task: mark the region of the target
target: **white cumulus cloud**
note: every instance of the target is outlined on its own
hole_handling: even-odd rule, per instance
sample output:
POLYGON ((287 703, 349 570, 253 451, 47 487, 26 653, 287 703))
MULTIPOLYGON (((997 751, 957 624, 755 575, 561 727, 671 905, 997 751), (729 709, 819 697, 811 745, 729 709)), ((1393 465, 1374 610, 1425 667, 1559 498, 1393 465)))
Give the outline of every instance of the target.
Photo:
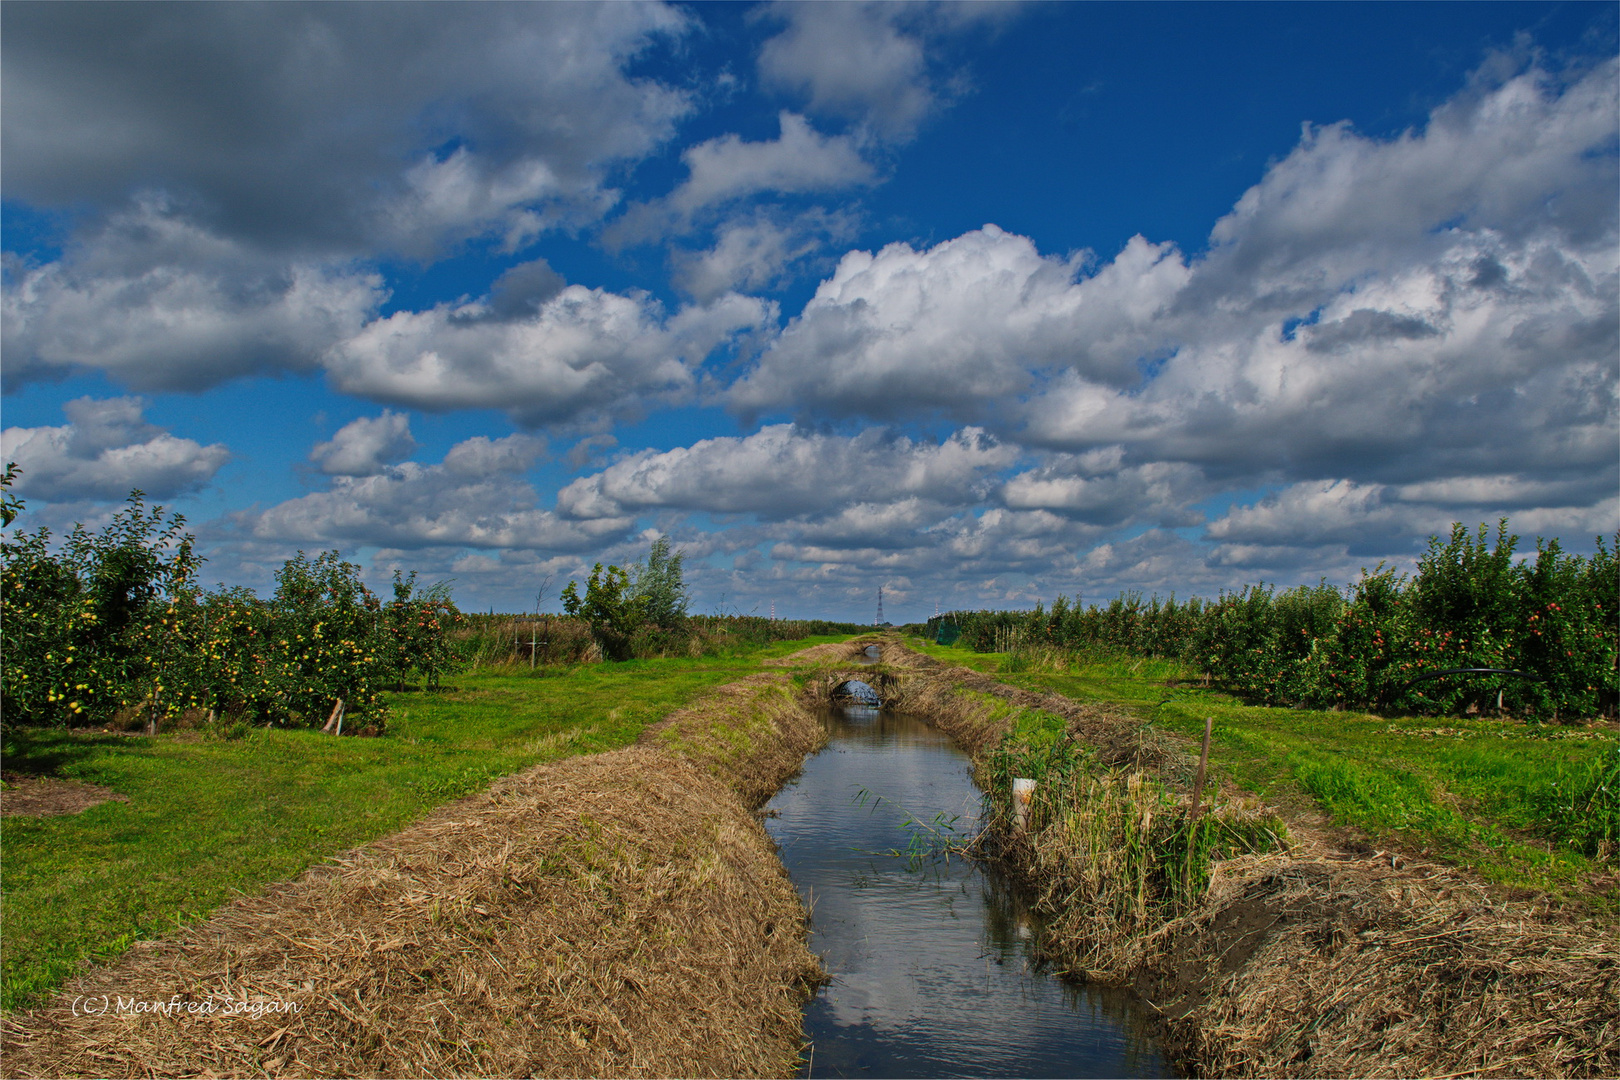
POLYGON ((112 217, 103 231, 73 243, 62 259, 39 266, 10 261, 2 298, 6 384, 61 377, 82 370, 99 370, 128 387, 151 390, 195 390, 252 374, 311 370, 329 344, 359 330, 384 297, 379 276, 342 264, 302 260, 286 263, 196 225, 163 199, 152 198, 112 217))
POLYGON ((1032 392, 1042 371, 1075 367, 1111 385, 1137 381, 1136 359, 1157 341, 1156 320, 1185 284, 1188 270, 1174 248, 1135 238, 1115 260, 1092 275, 1082 276, 1083 256, 1062 260, 1043 257, 1029 240, 991 225, 922 251, 900 242, 876 252, 851 252, 750 372, 731 389, 730 401, 739 410, 810 409, 880 418, 937 411, 969 423, 1004 414, 1021 395, 1032 392))
POLYGON ((896 4, 873 1, 806 4, 773 3, 764 14, 787 23, 784 30, 764 43, 758 57, 758 69, 764 85, 806 98, 813 112, 850 119, 890 140, 910 138, 930 113, 963 90, 961 80, 942 71, 937 56, 940 42, 964 31, 994 25, 1013 16, 1019 5, 1012 3, 896 4))
POLYGON ((522 425, 581 424, 632 414, 651 403, 679 401, 696 387, 694 370, 715 349, 769 322, 773 310, 762 301, 731 294, 666 315, 652 298, 572 285, 556 292, 527 317, 497 319, 488 304, 441 305, 427 311, 403 311, 375 321, 334 347, 325 358, 325 368, 338 390, 370 399, 435 411, 463 408, 500 408, 522 425))
POLYGON ((768 519, 831 511, 853 502, 896 502, 915 497, 956 504, 982 493, 990 475, 1014 461, 1016 450, 998 443, 977 429, 962 429, 937 446, 872 429, 853 437, 823 434, 775 424, 749 436, 706 439, 684 448, 633 455, 594 475, 574 481, 558 492, 558 509, 581 518, 616 515, 656 508, 754 514, 768 519))
POLYGON ((625 532, 633 524, 629 518, 567 519, 537 507, 538 497, 523 475, 544 448, 539 440, 520 434, 496 439, 479 436, 453 446, 440 463, 431 466, 408 461, 371 476, 334 476, 331 489, 305 495, 263 510, 234 515, 235 532, 251 540, 308 545, 329 544, 399 548, 452 547, 577 551, 592 548, 625 532))
POLYGON ((358 418, 339 429, 331 440, 317 444, 310 453, 310 459, 322 472, 330 475, 367 476, 384 472, 388 466, 407 458, 416 449, 416 443, 410 432, 408 416, 385 410, 380 416, 373 418, 358 418))
POLYGON ((99 400, 85 397, 63 405, 69 424, 31 428, 12 427, 0 432, 0 458, 19 465, 18 493, 53 501, 76 499, 106 500, 121 499, 137 488, 155 498, 166 498, 204 486, 232 456, 224 444, 204 446, 190 439, 179 438, 144 420, 142 399, 129 397, 99 400))

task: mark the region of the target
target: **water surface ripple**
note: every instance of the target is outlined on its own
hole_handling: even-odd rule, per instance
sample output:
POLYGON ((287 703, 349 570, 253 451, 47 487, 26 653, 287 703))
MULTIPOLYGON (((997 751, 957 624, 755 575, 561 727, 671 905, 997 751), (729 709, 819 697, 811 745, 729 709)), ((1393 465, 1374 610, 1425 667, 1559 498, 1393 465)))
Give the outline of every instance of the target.
POLYGON ((876 709, 849 707, 826 712, 831 741, 771 803, 767 826, 813 916, 812 944, 834 979, 806 1008, 805 1029, 813 1048, 807 1076, 917 1076, 1172 1077, 1148 1032, 1143 1004, 1128 992, 1065 982, 1038 968, 1029 955, 1038 927, 998 876, 964 860, 919 851, 929 829, 903 825, 909 817, 933 827, 938 817, 964 836, 973 830, 981 799, 970 778, 968 761, 949 739, 915 718, 876 709))

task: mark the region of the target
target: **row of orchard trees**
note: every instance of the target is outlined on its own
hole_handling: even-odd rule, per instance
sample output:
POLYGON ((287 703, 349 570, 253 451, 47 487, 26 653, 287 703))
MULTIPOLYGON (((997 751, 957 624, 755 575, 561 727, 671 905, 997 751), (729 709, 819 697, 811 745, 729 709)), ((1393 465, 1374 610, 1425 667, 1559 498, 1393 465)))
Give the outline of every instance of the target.
POLYGON ((1343 591, 1325 584, 1280 591, 1263 583, 1223 594, 1214 602, 1120 596, 1103 608, 1057 598, 1050 610, 953 612, 930 624, 935 633, 960 632, 962 643, 983 652, 1054 648, 1067 651, 1109 650, 1184 660, 1227 689, 1259 703, 1323 708, 1346 707, 1451 714, 1495 707, 1526 718, 1583 717, 1614 713, 1620 694, 1617 613, 1620 609, 1619 533, 1613 549, 1600 537, 1593 557, 1564 554, 1556 540, 1538 544, 1534 558, 1515 559, 1517 540, 1502 521, 1492 544, 1483 525, 1476 536, 1456 524, 1448 538, 1432 537, 1413 577, 1380 566, 1343 591), (1458 668, 1498 669, 1522 675, 1464 674, 1433 677, 1433 673, 1458 668))
MULTIPOLYGON (((0 544, 0 644, 5 652, 0 684, 6 725, 72 726, 136 720, 154 726, 183 715, 233 722, 317 726, 346 718, 348 730, 381 730, 387 719, 381 691, 417 678, 432 686, 458 663, 448 633, 461 619, 443 586, 418 590, 414 574, 395 577, 392 600, 384 603, 359 580, 360 568, 333 551, 310 558, 301 552, 277 573, 275 594, 262 600, 245 588, 202 589, 196 582, 200 561, 182 517, 147 507, 137 491, 109 524, 95 534, 78 525, 56 546, 47 528, 19 532, 0 544)), ((3 524, 11 526, 23 504, 7 493, 3 524)))

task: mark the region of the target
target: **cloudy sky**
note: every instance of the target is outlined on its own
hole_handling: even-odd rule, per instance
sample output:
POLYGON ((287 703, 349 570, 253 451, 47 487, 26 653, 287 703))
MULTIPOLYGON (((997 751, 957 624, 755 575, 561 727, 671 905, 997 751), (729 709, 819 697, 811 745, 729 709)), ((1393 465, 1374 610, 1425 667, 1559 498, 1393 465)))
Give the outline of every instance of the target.
POLYGON ((396 567, 450 579, 464 608, 526 610, 594 562, 636 559, 661 532, 686 550, 696 609, 871 619, 878 585, 895 622, 955 606, 1027 606, 1060 593, 1101 601, 1123 589, 1208 595, 1253 581, 1342 583, 1382 559, 1408 566, 1431 532, 1498 519, 1581 552, 1620 526, 1620 168, 1616 10, 1613 4, 520 4, 61 4, 10 0, 3 6, 3 443, 35 525, 103 522, 133 486, 188 515, 215 581, 263 588, 291 552, 339 548, 382 583, 396 567))

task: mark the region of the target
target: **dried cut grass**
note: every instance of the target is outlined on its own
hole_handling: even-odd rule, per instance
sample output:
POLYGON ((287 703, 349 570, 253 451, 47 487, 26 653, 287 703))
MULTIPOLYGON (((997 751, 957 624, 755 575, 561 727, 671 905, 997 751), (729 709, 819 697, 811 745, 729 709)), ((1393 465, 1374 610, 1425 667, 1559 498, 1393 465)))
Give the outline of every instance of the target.
POLYGON ((783 657, 769 658, 762 661, 763 666, 776 667, 797 667, 836 663, 847 660, 850 656, 850 646, 846 643, 823 643, 803 649, 783 657))
POLYGON ((1202 908, 1145 941, 1134 985, 1166 1013, 1172 1051, 1199 1074, 1261 1076, 1494 1076, 1609 1077, 1620 1075, 1620 938, 1612 926, 1563 919, 1530 903, 1491 900, 1480 885, 1445 867, 1406 864, 1383 853, 1356 858, 1315 840, 1287 855, 1226 863, 1202 908))
MULTIPOLYGON (((1076 975, 1132 986, 1163 1016, 1169 1054, 1192 1076, 1620 1076, 1620 937, 1614 926, 1570 918, 1531 901, 1493 899, 1481 883, 1456 870, 1356 851, 1354 842, 1299 819, 1289 821, 1290 850, 1217 860, 1202 898, 1188 909, 1109 911, 1110 875, 1126 876, 1125 852, 1087 849, 1098 840, 1085 829, 1085 808, 996 843, 1025 883, 1036 890, 1048 921, 1045 948, 1055 962, 1076 975)), ((1024 692, 960 667, 934 672, 907 682, 906 708, 928 715, 983 764, 1013 727, 1012 712, 993 700, 1063 716, 1070 737, 1094 749, 1096 760, 1145 791, 1144 774, 1186 799, 1193 765, 1185 750, 1142 734, 1139 722, 1051 695, 1024 692)), ((1262 808, 1225 797, 1222 812, 1254 817, 1262 808)))
POLYGON ((657 746, 694 764, 730 787, 745 806, 751 809, 764 805, 785 782, 800 771, 805 756, 825 745, 827 735, 820 722, 804 707, 788 675, 765 673, 722 686, 693 705, 677 711, 642 733, 641 744, 657 746))
MULTIPOLYGON (((256 897, 239 900, 172 939, 138 947, 115 964, 85 973, 42 1008, 5 1017, 5 1074, 39 1076, 787 1076, 797 1071, 803 997, 820 978, 820 964, 807 949, 805 912, 764 831, 738 798, 780 773, 789 750, 766 756, 762 728, 754 751, 732 758, 705 752, 712 729, 672 753, 657 743, 536 767, 438 811, 412 827, 256 897), (74 1016, 74 1001, 103 1000, 218 1004, 214 1015, 177 1011, 74 1016), (225 1015, 232 1002, 281 1002, 298 1011, 225 1015), (729 786, 716 777, 722 758, 744 779, 729 786)), ((784 724, 778 686, 753 684, 718 695, 733 705, 759 704, 784 724)), ((671 726, 701 725, 702 702, 671 726)))
POLYGON ((775 667, 790 667, 821 666, 847 663, 864 654, 864 648, 869 644, 881 644, 880 639, 865 636, 851 641, 817 644, 782 657, 765 659, 763 665, 775 667))

